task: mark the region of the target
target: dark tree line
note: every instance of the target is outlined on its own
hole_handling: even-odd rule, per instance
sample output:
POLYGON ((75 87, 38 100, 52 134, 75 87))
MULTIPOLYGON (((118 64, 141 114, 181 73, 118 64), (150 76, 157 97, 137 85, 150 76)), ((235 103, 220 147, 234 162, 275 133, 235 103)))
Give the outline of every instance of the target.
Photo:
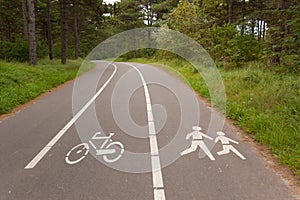
POLYGON ((175 6, 177 6, 178 1, 148 0, 123 0, 114 4, 106 4, 101 0, 21 0, 0 0, 1 11, 0 12, 0 59, 24 61, 29 60, 30 65, 35 65, 37 58, 45 57, 48 53, 50 60, 56 57, 60 57, 63 64, 66 63, 67 57, 76 59, 80 56, 84 56, 97 44, 110 36, 122 31, 134 28, 146 26, 145 20, 148 20, 148 25, 153 25, 157 20, 162 18, 163 14, 167 13, 175 6))
POLYGON ((106 4, 101 0, 21 0, 0 0, 0 58, 8 60, 18 60, 23 61, 28 60, 31 65, 36 64, 36 59, 48 55, 50 59, 60 57, 64 64, 67 58, 74 58, 83 57, 97 44, 109 37, 124 30, 141 27, 166 25, 170 28, 180 31, 195 39, 207 49, 215 60, 223 60, 233 63, 248 62, 246 61, 268 58, 271 64, 278 65, 287 63, 295 69, 299 69, 300 29, 300 0, 188 0, 184 1, 174 0, 125 0, 112 4, 106 4))

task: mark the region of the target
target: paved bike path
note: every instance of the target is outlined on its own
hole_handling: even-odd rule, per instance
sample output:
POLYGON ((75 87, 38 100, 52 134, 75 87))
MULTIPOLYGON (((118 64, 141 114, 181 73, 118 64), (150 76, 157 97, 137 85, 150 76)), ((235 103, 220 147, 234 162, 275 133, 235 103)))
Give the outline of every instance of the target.
MULTIPOLYGON (((73 83, 69 83, 60 89, 38 99, 35 103, 0 123, 0 173, 1 177, 0 186, 0 199, 125 199, 154 199, 153 174, 151 170, 146 173, 129 173, 115 170, 105 165, 89 154, 81 161, 74 165, 70 165, 65 162, 66 155, 73 147, 82 142, 79 137, 76 129, 73 124, 33 169, 23 169, 41 150, 72 118, 72 99, 73 83)), ((212 148, 211 153, 215 158, 214 162, 206 156, 199 159, 199 147, 195 152, 179 157, 174 162, 161 169, 165 199, 269 199, 295 199, 282 179, 270 169, 266 168, 263 160, 248 143, 241 141, 241 139, 229 125, 225 124, 223 131, 230 138, 240 143, 232 145, 247 158, 243 160, 233 153, 220 156, 216 153, 222 150, 222 146, 219 142, 212 148)), ((96 100, 94 105, 99 123, 104 133, 114 132, 113 140, 122 142, 127 152, 148 153, 150 148, 149 138, 139 138, 126 134, 115 121, 112 111, 112 98, 119 81, 129 72, 133 73, 132 67, 125 63, 116 63, 117 71, 115 75, 96 100)), ((157 140, 160 149, 168 145, 176 135, 180 122, 181 111, 177 96, 167 88, 157 84, 148 84, 152 105, 162 105, 153 107, 154 122, 158 131, 157 140), (161 116, 167 116, 165 122, 160 121, 161 116)), ((147 127, 147 111, 145 103, 145 95, 143 87, 137 88, 129 102, 130 114, 134 122, 142 127, 147 127)), ((181 134, 185 146, 182 151, 190 146, 191 140, 185 140, 185 135, 192 131, 192 125, 201 125, 203 133, 207 133, 211 119, 211 109, 206 107, 202 102, 198 101, 201 116, 198 124, 184 124, 181 134)), ((83 83, 98 78, 98 72, 103 72, 98 85, 98 89, 108 80, 114 70, 113 66, 105 68, 102 63, 98 63, 96 68, 80 77, 83 83)), ((153 67, 156 73, 161 73, 172 81, 178 82, 178 88, 186 88, 187 93, 194 93, 180 81, 163 71, 153 67)), ((134 63, 142 73, 147 83, 151 81, 150 72, 151 68, 144 68, 134 63)), ((161 151, 159 155, 161 164, 167 163, 169 158, 169 151, 161 151)), ((92 106, 82 114, 79 120, 85 120, 92 106)), ((128 80, 129 86, 140 81, 137 74, 135 80, 128 80)), ((145 158, 143 165, 151 165, 151 156, 145 158)), ((87 95, 79 104, 83 104, 92 97, 87 95)), ((83 96, 89 93, 82 88, 81 92, 83 96)), ((96 131, 86 127, 88 133, 92 133, 96 131)), ((128 163, 128 167, 136 163, 128 163)), ((203 141, 209 143, 209 139, 203 141)))

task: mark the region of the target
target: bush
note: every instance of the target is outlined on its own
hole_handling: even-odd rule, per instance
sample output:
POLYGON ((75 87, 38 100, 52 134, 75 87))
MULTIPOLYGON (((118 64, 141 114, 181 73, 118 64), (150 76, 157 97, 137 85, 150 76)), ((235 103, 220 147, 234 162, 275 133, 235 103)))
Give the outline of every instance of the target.
MULTIPOLYGON (((16 36, 15 37, 15 41, 1 41, 0 46, 0 59, 8 61, 13 61, 24 62, 28 61, 29 56, 28 49, 28 42, 22 37, 18 35, 16 36)), ((37 58, 41 58, 45 57, 48 53, 48 48, 46 44, 41 42, 37 42, 37 58)))
POLYGON ((14 60, 23 62, 28 60, 29 55, 28 52, 28 46, 27 41, 19 37, 18 36, 14 42, 5 41, 1 41, 0 46, 0 59, 10 61, 14 60))
POLYGON ((220 26, 215 25, 210 29, 211 39, 211 47, 209 47, 209 52, 212 54, 216 61, 225 59, 228 63, 229 62, 233 63, 232 66, 239 66, 239 63, 251 61, 258 59, 261 53, 261 46, 260 42, 256 40, 253 36, 249 35, 241 35, 238 31, 236 27, 233 25, 224 24, 226 25, 220 26))

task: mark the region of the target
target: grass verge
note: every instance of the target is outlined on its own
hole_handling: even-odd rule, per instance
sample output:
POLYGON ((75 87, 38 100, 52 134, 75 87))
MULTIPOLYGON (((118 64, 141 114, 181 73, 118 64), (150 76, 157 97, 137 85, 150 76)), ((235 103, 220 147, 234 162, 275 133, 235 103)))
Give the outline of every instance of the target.
MULTIPOLYGON (((39 60, 38 65, 34 67, 31 67, 24 63, 9 63, 4 61, 0 61, 0 115, 8 113, 13 109, 18 106, 31 100, 50 89, 59 85, 67 81, 75 78, 77 74, 82 61, 81 59, 77 60, 68 60, 67 65, 61 65, 60 60, 54 60, 50 61, 47 59, 39 60)), ((81 70, 82 72, 88 69, 81 70)))
MULTIPOLYGON (((219 69, 225 86, 227 98, 226 111, 226 116, 234 120, 234 123, 253 136, 253 138, 259 142, 268 146, 274 155, 280 162, 288 165, 293 171, 296 177, 300 180, 300 95, 300 81, 299 76, 290 74, 281 74, 275 73, 268 69, 264 69, 261 64, 257 63, 248 63, 245 68, 233 69, 226 71, 219 69)), ((172 71, 180 74, 188 81, 190 86, 203 97, 209 99, 209 95, 207 87, 204 81, 198 73, 188 63, 178 59, 156 61, 158 60, 139 58, 128 60, 132 62, 147 63, 159 66, 165 65, 171 67, 172 71)))

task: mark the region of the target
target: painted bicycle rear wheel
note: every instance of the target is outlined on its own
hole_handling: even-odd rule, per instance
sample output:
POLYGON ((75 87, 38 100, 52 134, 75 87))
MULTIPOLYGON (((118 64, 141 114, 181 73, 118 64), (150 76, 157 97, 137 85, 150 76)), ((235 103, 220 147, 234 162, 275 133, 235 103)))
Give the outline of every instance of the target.
POLYGON ((86 143, 81 143, 72 148, 67 154, 65 158, 66 163, 70 164, 71 165, 79 163, 79 162, 85 158, 89 151, 89 145, 86 143))

